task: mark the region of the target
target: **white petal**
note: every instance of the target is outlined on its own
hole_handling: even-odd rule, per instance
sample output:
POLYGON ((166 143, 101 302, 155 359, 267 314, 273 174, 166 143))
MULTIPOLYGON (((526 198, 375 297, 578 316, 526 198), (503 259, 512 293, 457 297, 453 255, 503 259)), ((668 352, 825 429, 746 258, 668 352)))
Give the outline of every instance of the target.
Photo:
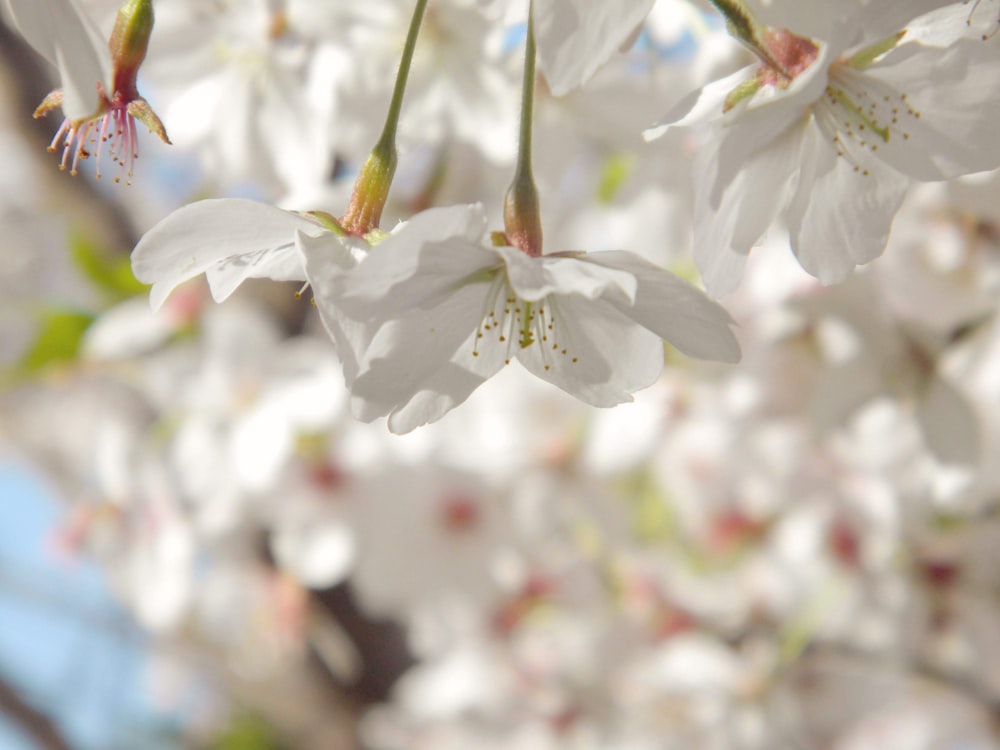
POLYGON ((157 310, 177 285, 214 267, 220 267, 216 280, 220 285, 218 297, 246 277, 266 275, 272 270, 283 279, 305 280, 304 272, 297 269, 289 253, 296 254, 293 243, 296 229, 313 236, 322 233, 322 228, 309 220, 266 204, 240 199, 217 199, 197 202, 179 209, 157 224, 142 237, 132 254, 132 269, 138 281, 154 284, 150 296, 151 305, 157 310))
POLYGON ((662 118, 659 124, 646 130, 643 135, 648 142, 659 137, 671 127, 701 125, 722 117, 725 100, 735 88, 752 76, 758 65, 754 64, 746 67, 707 85, 684 98, 662 118))
POLYGON ((891 131, 888 142, 878 142, 878 156, 903 173, 920 180, 941 180, 1000 167, 1000 140, 997 136, 997 124, 1000 120, 1000 99, 995 95, 1000 88, 1000 57, 995 46, 977 39, 961 41, 946 49, 925 48, 918 45, 908 45, 888 57, 885 62, 868 70, 867 75, 890 86, 908 98, 900 103, 899 126, 891 131), (919 113, 919 117, 906 114, 909 107, 919 113))
POLYGON ((802 155, 802 171, 797 190, 788 209, 787 218, 792 249, 804 269, 826 285, 846 280, 856 266, 871 261, 884 251, 891 224, 909 185, 909 179, 872 158, 856 166, 849 158, 838 156, 827 135, 817 128, 809 127, 802 155))
POLYGON ((93 114, 98 106, 97 84, 102 83, 107 93, 111 91, 111 63, 108 45, 93 22, 74 0, 9 0, 11 12, 20 31, 31 46, 59 69, 63 90, 63 111, 68 119, 77 120, 93 114))
POLYGON ((758 138, 759 125, 722 128, 718 148, 707 147, 694 163, 699 184, 695 207, 694 254, 701 276, 710 294, 717 297, 733 291, 742 277, 746 256, 788 204, 797 183, 803 140, 808 121, 802 118, 797 125, 753 151, 745 151, 758 138))
POLYGON ((362 320, 376 316, 383 319, 404 313, 411 308, 436 304, 467 278, 501 265, 501 260, 493 249, 483 247, 479 242, 485 232, 486 218, 481 206, 473 205, 433 209, 419 213, 385 240, 373 248, 368 259, 349 274, 333 281, 331 291, 345 313, 362 320))
POLYGON ((807 109, 797 109, 792 116, 786 112, 778 119, 746 118, 730 125, 716 126, 703 149, 708 159, 700 154, 695 166, 699 195, 706 191, 708 203, 712 208, 720 209, 723 191, 748 170, 747 164, 769 149, 774 150, 762 158, 764 162, 751 168, 755 171, 754 178, 765 180, 764 186, 769 194, 774 193, 781 178, 787 176, 790 170, 780 166, 796 158, 801 145, 802 127, 811 118, 807 109), (781 155, 784 148, 789 152, 781 155))
POLYGON ((267 248, 222 259, 206 270, 206 276, 213 298, 217 302, 221 302, 228 298, 247 278, 269 278, 276 281, 305 281, 305 276, 301 256, 293 243, 275 248, 267 248))
POLYGON ((366 421, 389 414, 389 430, 398 433, 405 433, 421 425, 438 419, 463 401, 483 382, 503 366, 503 354, 500 347, 483 347, 478 357, 472 354, 478 325, 482 318, 489 284, 483 283, 463 286, 431 309, 414 309, 400 319, 390 321, 379 328, 366 352, 367 367, 352 385, 352 406, 357 417, 366 421))
POLYGON ((754 131, 745 130, 748 141, 746 150, 751 151, 777 137, 807 114, 807 108, 822 95, 828 84, 828 74, 832 53, 830 44, 817 40, 818 54, 808 69, 800 73, 785 87, 763 85, 753 95, 742 100, 728 112, 723 111, 726 98, 740 84, 750 79, 761 66, 754 64, 712 83, 681 101, 665 118, 664 124, 646 131, 643 136, 649 141, 660 135, 669 127, 700 125, 720 118, 726 126, 744 128, 756 126, 754 131))
POLYGON ((741 356, 740 346, 730 328, 733 323, 731 316, 723 307, 709 299, 703 292, 674 275, 631 253, 617 251, 594 253, 586 256, 591 262, 626 270, 634 276, 638 284, 635 302, 631 307, 618 306, 622 313, 668 342, 687 355, 704 359, 727 362, 738 362, 741 356))
POLYGON ((613 297, 629 304, 635 299, 636 281, 629 273, 613 268, 604 267, 586 262, 586 256, 546 256, 539 258, 532 258, 516 248, 500 247, 495 250, 504 258, 509 283, 519 298, 532 302, 540 301, 553 294, 566 295, 573 294, 582 296, 592 300, 601 297, 613 297))
POLYGON ((995 31, 998 21, 996 8, 987 0, 978 4, 974 10, 968 2, 959 2, 937 9, 918 17, 907 23, 901 43, 916 42, 928 46, 947 47, 962 39, 978 39, 995 31))
POLYGON ((799 75, 785 88, 766 86, 748 100, 745 106, 739 105, 733 109, 732 119, 741 124, 763 120, 769 122, 777 133, 804 117, 808 107, 822 97, 829 83, 830 57, 830 46, 821 42, 818 56, 808 69, 799 75))
POLYGON ((648 14, 655 0, 535 0, 533 10, 534 27, 537 41, 539 63, 553 94, 560 96, 586 82, 625 42, 648 14))
POLYGON ((334 289, 335 279, 356 265, 355 255, 344 241, 332 234, 310 237, 296 230, 295 237, 296 246, 301 254, 307 278, 312 288, 314 300, 324 326, 337 346, 337 352, 343 365, 346 384, 350 386, 360 371, 366 349, 379 324, 373 321, 356 321, 346 317, 340 309, 334 289))

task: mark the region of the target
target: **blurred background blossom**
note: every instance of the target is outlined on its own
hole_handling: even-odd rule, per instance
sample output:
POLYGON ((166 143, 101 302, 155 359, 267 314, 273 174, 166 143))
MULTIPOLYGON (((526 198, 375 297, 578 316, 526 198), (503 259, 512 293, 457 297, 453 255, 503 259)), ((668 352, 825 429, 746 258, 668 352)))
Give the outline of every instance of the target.
MULTIPOLYGON (((129 268, 129 253, 146 230, 183 204, 205 197, 251 197, 291 209, 339 212, 380 126, 411 8, 403 1, 156 0, 157 23, 140 82, 175 143, 169 148, 145 134, 131 187, 93 179, 89 161, 72 180, 46 148, 58 123, 29 116, 54 83, 50 67, 22 40, 0 4, 0 742, 4 749, 393 750, 652 750, 671 749, 985 750, 1000 747, 1000 281, 1000 183, 994 172, 910 189, 883 255, 840 286, 824 287, 797 266, 780 225, 752 253, 742 285, 721 301, 736 319, 744 361, 736 366, 694 362, 667 348, 664 375, 631 404, 595 410, 512 365, 438 422, 401 437, 353 419, 336 350, 298 285, 252 280, 218 306, 200 277, 181 286, 156 313, 129 268)), ((690 91, 751 61, 705 4, 659 0, 628 46, 582 87, 559 97, 538 86, 535 169, 549 246, 583 250, 628 249, 695 281, 691 247, 696 134, 674 132, 647 144, 641 132, 690 91)), ((399 170, 384 226, 431 206, 482 200, 496 227, 515 154, 524 7, 490 0, 432 0, 418 49, 401 125, 399 170)), ((117 1, 80 0, 103 32, 110 32, 117 1)))

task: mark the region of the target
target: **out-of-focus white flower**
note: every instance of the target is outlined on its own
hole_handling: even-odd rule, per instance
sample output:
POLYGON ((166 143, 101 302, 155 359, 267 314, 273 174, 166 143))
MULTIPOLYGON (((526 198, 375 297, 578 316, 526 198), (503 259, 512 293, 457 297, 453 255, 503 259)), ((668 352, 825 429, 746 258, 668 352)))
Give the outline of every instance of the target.
POLYGON ((949 342, 943 334, 923 330, 917 325, 894 321, 885 311, 876 315, 861 302, 874 293, 872 280, 866 275, 858 277, 834 290, 798 301, 797 307, 813 322, 837 321, 846 328, 833 328, 833 335, 844 339, 831 344, 830 362, 818 385, 813 411, 818 425, 824 428, 841 423, 859 407, 879 395, 890 394, 914 402, 916 416, 930 450, 943 462, 974 465, 979 460, 981 427, 969 398, 942 370, 940 361, 949 342))
MULTIPOLYGON (((492 162, 507 164, 513 159, 516 143, 510 134, 516 132, 517 100, 516 78, 508 62, 510 51, 505 44, 503 26, 493 17, 497 15, 477 0, 441 0, 427 5, 408 79, 404 114, 399 124, 399 140, 404 151, 419 145, 447 149, 458 143, 469 144, 492 162)), ((326 16, 326 24, 318 26, 344 50, 351 61, 344 73, 338 92, 343 110, 353 113, 338 125, 338 141, 348 158, 363 160, 382 122, 414 4, 404 0, 381 0, 365 3, 317 3, 316 15, 326 16)))
POLYGON ((857 750, 873 750, 887 746, 903 748, 938 747, 992 748, 996 745, 984 708, 962 692, 912 675, 892 664, 879 664, 862 655, 822 653, 798 663, 775 689, 773 716, 779 730, 797 744, 808 746, 834 746, 857 750))
POLYGON ((620 0, 616 2, 605 2, 601 0, 535 0, 533 4, 533 17, 540 66, 553 93, 559 96, 587 82, 596 71, 624 46, 628 46, 629 38, 636 33, 656 0, 620 0))
POLYGON ((336 86, 348 62, 337 48, 314 44, 305 37, 311 17, 307 15, 293 26, 283 5, 260 0, 206 4, 197 0, 178 0, 158 5, 160 19, 154 48, 155 56, 145 73, 161 88, 165 107, 165 120, 179 147, 199 150, 207 175, 215 184, 230 185, 253 179, 272 195, 295 189, 301 182, 316 183, 328 179, 333 159, 333 119, 337 110, 336 86))
POLYGON ((351 504, 353 523, 358 537, 358 556, 350 579, 366 609, 375 615, 407 617, 419 611, 429 611, 455 601, 482 604, 494 601, 500 594, 492 575, 493 560, 509 537, 508 523, 494 493, 472 476, 430 466, 417 469, 394 468, 354 483, 359 501, 351 504))

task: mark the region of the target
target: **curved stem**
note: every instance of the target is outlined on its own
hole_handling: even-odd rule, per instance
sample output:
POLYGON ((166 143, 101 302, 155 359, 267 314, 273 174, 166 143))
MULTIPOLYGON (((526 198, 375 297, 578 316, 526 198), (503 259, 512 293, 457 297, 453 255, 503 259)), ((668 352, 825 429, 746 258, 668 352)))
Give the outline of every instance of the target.
POLYGON ((380 136, 358 176, 348 208, 340 223, 349 234, 363 236, 378 226, 394 175, 398 158, 396 143, 396 134, 409 73, 420 27, 428 0, 417 0, 411 20, 403 50, 385 123, 380 136))
POLYGON ((387 148, 395 152, 395 144, 397 128, 410 69, 417 39, 428 0, 417 0, 411 20, 404 46, 384 127, 375 149, 387 148))
POLYGON ((520 173, 526 173, 530 178, 532 170, 532 130, 534 103, 534 94, 536 78, 536 45, 532 19, 533 1, 529 10, 522 83, 521 108, 519 132, 519 147, 515 175, 515 180, 520 173))

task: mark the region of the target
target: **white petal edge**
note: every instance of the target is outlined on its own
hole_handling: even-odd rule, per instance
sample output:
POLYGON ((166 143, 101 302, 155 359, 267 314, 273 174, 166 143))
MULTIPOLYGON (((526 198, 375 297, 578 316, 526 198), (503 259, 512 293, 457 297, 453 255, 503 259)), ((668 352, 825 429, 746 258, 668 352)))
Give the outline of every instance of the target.
POLYGON ((69 120, 78 120, 94 114, 98 104, 97 83, 102 83, 106 92, 110 92, 112 67, 107 43, 94 23, 75 0, 9 0, 9 6, 16 25, 29 44, 59 70, 63 91, 63 111, 69 120))
POLYGON ((171 291, 182 282, 194 277, 231 258, 247 255, 251 262, 264 263, 273 252, 293 245, 296 229, 315 237, 326 231, 311 220, 266 204, 243 199, 211 199, 190 204, 172 213, 147 232, 140 240, 132 254, 132 272, 140 282, 153 284, 149 300, 153 309, 159 309, 171 291))

